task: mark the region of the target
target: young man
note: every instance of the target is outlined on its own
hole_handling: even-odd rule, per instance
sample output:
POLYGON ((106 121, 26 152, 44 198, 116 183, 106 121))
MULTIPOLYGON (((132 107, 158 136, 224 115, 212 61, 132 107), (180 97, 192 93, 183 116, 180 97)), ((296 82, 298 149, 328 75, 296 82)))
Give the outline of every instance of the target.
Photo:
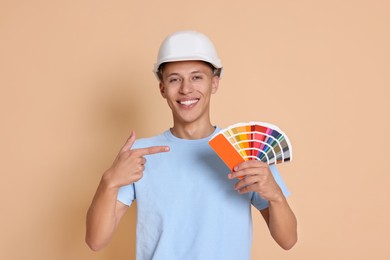
POLYGON ((250 259, 252 232, 251 205, 255 206, 261 213, 275 241, 284 249, 289 249, 297 242, 297 228, 296 219, 285 198, 288 192, 275 166, 270 166, 259 161, 248 161, 237 165, 232 173, 208 145, 208 139, 220 130, 210 122, 210 101, 212 94, 217 92, 222 69, 222 65, 211 41, 203 34, 192 31, 179 31, 167 37, 161 45, 154 72, 158 78, 161 95, 167 102, 172 112, 174 126, 162 134, 154 137, 137 140, 134 131, 123 146, 111 167, 104 173, 87 215, 86 243, 94 250, 99 250, 108 244, 120 220, 133 201, 137 199, 137 259, 181 259, 222 260, 235 259, 250 259))

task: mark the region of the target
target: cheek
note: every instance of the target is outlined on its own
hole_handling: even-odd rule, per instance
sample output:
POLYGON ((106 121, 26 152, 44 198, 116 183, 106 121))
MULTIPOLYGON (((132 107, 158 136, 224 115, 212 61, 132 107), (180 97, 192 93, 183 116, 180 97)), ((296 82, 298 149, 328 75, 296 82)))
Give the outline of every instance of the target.
POLYGON ((173 94, 168 91, 164 91, 166 92, 162 93, 162 95, 166 101, 169 106, 170 107, 172 108, 175 104, 176 103, 176 99, 173 94))
POLYGON ((160 87, 160 91, 162 96, 166 99, 170 99, 172 96, 172 88, 162 87, 160 87))

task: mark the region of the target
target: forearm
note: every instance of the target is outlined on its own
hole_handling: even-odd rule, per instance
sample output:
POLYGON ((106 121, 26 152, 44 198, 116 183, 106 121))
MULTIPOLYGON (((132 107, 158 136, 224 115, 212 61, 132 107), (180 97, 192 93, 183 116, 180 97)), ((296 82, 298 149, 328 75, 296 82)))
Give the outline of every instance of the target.
POLYGON ((92 202, 87 214, 86 233, 86 242, 91 249, 96 251, 101 249, 108 244, 115 230, 117 223, 116 208, 118 188, 110 187, 108 182, 103 176, 92 202))
POLYGON ((296 218, 287 201, 284 196, 281 199, 269 202, 269 208, 268 224, 270 232, 275 241, 283 248, 287 250, 292 248, 295 244, 297 240, 297 222, 296 218))

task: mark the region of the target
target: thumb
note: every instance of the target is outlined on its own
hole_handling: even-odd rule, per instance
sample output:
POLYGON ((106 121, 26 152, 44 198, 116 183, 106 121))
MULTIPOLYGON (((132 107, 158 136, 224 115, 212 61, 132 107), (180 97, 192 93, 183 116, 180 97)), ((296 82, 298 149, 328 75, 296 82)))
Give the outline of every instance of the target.
POLYGON ((134 129, 131 133, 131 134, 122 148, 121 147, 121 152, 124 152, 130 150, 134 143, 136 138, 135 132, 134 129))

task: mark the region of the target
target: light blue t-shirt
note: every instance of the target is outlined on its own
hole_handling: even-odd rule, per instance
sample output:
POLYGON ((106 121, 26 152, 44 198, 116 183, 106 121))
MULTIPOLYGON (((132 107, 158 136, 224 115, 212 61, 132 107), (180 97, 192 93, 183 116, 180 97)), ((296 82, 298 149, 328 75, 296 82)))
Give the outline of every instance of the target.
MULTIPOLYGON (((159 145, 170 146, 170 152, 150 155, 146 156, 147 161, 143 178, 133 184, 119 188, 118 200, 129 206, 136 198, 137 204, 137 231, 136 254, 137 260, 231 260, 243 260, 250 259, 252 236, 251 204, 260 210, 267 207, 268 203, 256 193, 252 193, 240 195, 233 187, 237 180, 229 180, 227 176, 230 170, 209 146, 208 142, 211 137, 195 140, 189 140, 177 138, 168 130, 162 134, 151 138, 137 140, 132 148, 140 148, 159 145)), ((286 197, 288 191, 275 166, 271 166, 271 171, 286 197)), ((215 133, 221 130, 217 128, 215 133)))

